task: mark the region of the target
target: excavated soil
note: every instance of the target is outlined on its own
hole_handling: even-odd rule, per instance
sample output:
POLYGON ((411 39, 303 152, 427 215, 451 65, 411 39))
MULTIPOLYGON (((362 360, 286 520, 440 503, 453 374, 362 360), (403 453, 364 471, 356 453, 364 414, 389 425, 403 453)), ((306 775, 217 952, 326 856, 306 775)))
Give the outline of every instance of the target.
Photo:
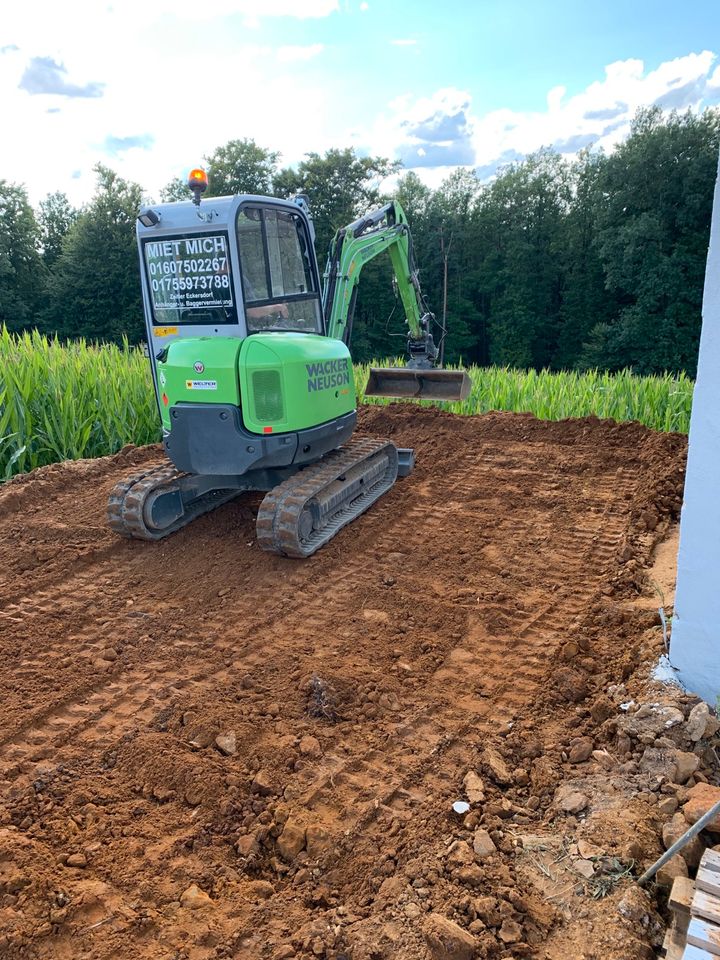
MULTIPOLYGON (((363 409, 360 432, 416 448, 417 469, 310 561, 287 560, 263 554, 255 545, 254 520, 259 497, 245 495, 159 544, 123 541, 106 530, 103 510, 110 487, 137 467, 163 458, 158 448, 127 449, 114 457, 48 467, 7 483, 0 491, 0 950, 2 958, 203 960, 218 957, 276 960, 298 956, 361 960, 492 957, 632 958, 649 956, 651 936, 616 910, 623 883, 599 893, 570 882, 570 891, 549 891, 527 834, 573 835, 579 821, 553 804, 556 789, 569 774, 567 744, 607 720, 605 690, 642 669, 641 637, 656 621, 645 569, 679 511, 686 439, 595 419, 547 423, 525 415, 497 414, 462 419, 432 410, 398 406, 363 409), (468 771, 481 776, 483 796, 466 816, 453 814, 452 803, 466 799, 468 771), (477 828, 485 827, 498 850, 469 863, 465 854, 477 828)), ((592 841, 622 860, 632 842, 635 857, 651 863, 660 850, 650 800, 629 793, 592 841)))

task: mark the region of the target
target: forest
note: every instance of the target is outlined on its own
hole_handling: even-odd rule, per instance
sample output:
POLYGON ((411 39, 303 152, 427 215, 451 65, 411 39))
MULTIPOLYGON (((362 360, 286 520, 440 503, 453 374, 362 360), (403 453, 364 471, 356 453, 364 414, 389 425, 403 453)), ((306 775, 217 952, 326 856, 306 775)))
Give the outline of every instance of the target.
MULTIPOLYGON (((295 167, 282 167, 279 155, 248 139, 229 141, 204 158, 210 181, 209 196, 243 193, 288 197, 300 190, 308 196, 316 227, 320 270, 334 230, 388 199, 381 186, 389 182, 408 215, 424 293, 439 321, 446 317, 445 361, 541 370, 632 370, 638 374, 696 372, 704 275, 720 136, 720 110, 665 114, 657 107, 637 111, 629 137, 610 153, 587 149, 570 159, 546 148, 499 169, 491 180, 481 182, 472 170, 456 169, 434 190, 387 158, 362 156, 347 148, 307 154, 295 167)), ((0 325, 15 333, 34 328, 58 338, 137 343, 145 339, 134 228, 137 212, 144 203, 189 197, 183 181, 173 179, 157 198, 102 164, 96 165, 97 187, 91 202, 75 210, 64 193, 51 193, 33 209, 24 185, 0 179, 0 325)), ((352 349, 356 360, 402 355, 404 347, 402 307, 393 295, 389 262, 366 266, 356 308, 352 349)))

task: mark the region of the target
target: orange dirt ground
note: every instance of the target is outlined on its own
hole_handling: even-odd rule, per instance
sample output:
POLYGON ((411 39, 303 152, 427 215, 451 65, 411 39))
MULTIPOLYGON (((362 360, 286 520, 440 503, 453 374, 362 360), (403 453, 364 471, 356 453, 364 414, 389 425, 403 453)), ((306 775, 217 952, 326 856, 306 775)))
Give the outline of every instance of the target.
MULTIPOLYGON (((0 957, 200 960, 225 957, 272 960, 298 956, 353 960, 512 957, 625 959, 649 957, 648 932, 623 922, 616 905, 623 886, 598 901, 582 886, 550 896, 523 856, 523 835, 575 833, 578 818, 555 811, 552 796, 570 770, 565 752, 571 739, 597 730, 608 684, 632 681, 645 656, 639 639, 656 621, 651 602, 640 602, 654 548, 678 516, 686 439, 593 419, 550 423, 508 413, 461 419, 434 410, 398 406, 362 409, 360 432, 416 448, 417 469, 310 561, 288 560, 264 554, 255 545, 254 520, 259 496, 243 496, 165 541, 152 544, 118 539, 105 527, 105 502, 114 482, 162 455, 158 448, 129 449, 111 458, 47 467, 0 488, 0 957), (483 795, 464 818, 451 812, 469 770, 480 774, 483 795), (477 827, 485 827, 498 850, 471 864, 464 855, 477 827)), ((622 817, 593 841, 620 858, 631 840, 648 863, 661 851, 647 798, 624 799, 622 817), (625 815, 636 805, 642 828, 625 815)))

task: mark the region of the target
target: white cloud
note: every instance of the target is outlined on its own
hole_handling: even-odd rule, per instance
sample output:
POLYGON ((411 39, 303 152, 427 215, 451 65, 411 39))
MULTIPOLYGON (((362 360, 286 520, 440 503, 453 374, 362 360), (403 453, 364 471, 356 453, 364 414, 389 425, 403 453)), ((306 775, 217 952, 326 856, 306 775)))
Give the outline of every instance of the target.
POLYGON ((307 61, 321 54, 324 49, 324 45, 319 43, 304 46, 296 45, 290 45, 279 47, 276 51, 276 58, 282 63, 290 63, 307 61))
POLYGON ((492 111, 482 115, 475 112, 470 92, 452 87, 440 89, 431 96, 415 99, 408 94, 393 99, 361 142, 373 152, 400 157, 407 168, 417 167, 427 182, 435 184, 455 165, 475 166, 484 175, 491 175, 500 164, 514 161, 543 146, 552 146, 560 152, 572 154, 592 143, 609 150, 627 136, 633 116, 639 107, 657 104, 664 109, 698 109, 702 104, 720 99, 720 66, 715 66, 716 54, 705 50, 662 63, 655 69, 646 71, 643 61, 635 59, 611 63, 605 69, 605 77, 570 97, 565 86, 558 85, 548 90, 545 110, 524 112, 505 109, 492 111))
MULTIPOLYGON (((34 0, 15 6, 12 21, 0 20, 0 91, 5 129, 23 131, 3 153, 1 176, 26 185, 35 204, 50 190, 65 190, 76 204, 90 198, 94 185, 93 165, 100 160, 140 183, 155 197, 172 176, 182 175, 220 145, 234 138, 251 137, 264 147, 281 152, 283 164, 295 164, 307 152, 351 145, 376 155, 402 159, 435 185, 455 164, 491 169, 550 143, 572 152, 593 140, 608 148, 627 134, 636 106, 659 102, 667 109, 720 99, 720 68, 712 52, 693 53, 648 70, 639 59, 610 63, 601 79, 572 95, 559 83, 547 92, 547 106, 535 112, 502 110, 480 113, 477 91, 446 86, 420 99, 410 92, 395 96, 379 109, 370 87, 361 109, 348 112, 346 92, 340 85, 317 76, 330 50, 321 43, 293 44, 280 23, 256 44, 250 42, 242 17, 327 17, 339 8, 338 0, 181 0, 108 0, 114 7, 92 0, 68 0, 64 3, 34 0), (223 16, 231 9, 240 19, 216 21, 183 20, 200 8, 204 17, 223 16)), ((400 36, 397 46, 415 47, 400 36)))
POLYGON ((402 47, 405 46, 413 46, 417 44, 417 39, 394 39, 389 42, 393 45, 402 47))

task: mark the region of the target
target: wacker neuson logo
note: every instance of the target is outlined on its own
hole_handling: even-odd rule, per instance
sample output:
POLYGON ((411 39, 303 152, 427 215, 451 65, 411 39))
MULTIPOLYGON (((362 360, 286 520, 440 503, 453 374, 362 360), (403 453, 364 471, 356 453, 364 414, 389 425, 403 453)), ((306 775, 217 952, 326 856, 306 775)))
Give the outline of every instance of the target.
POLYGON ((345 359, 338 359, 318 363, 306 364, 306 368, 308 375, 307 386, 308 392, 320 391, 350 384, 349 360, 345 359))

